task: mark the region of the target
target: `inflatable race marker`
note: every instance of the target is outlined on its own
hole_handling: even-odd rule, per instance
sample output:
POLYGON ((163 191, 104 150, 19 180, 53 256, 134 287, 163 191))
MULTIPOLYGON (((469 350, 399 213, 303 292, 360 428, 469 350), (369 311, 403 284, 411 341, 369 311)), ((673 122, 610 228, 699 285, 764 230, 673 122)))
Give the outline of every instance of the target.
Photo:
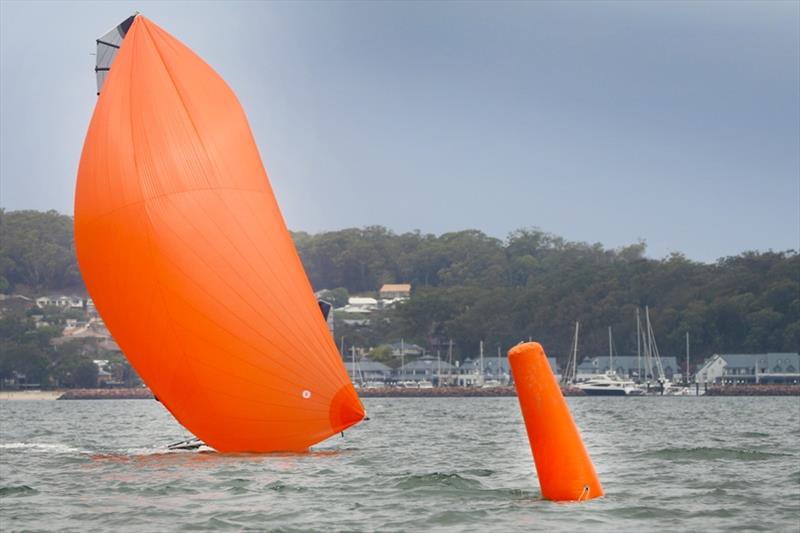
POLYGON ((514 380, 539 480, 543 498, 554 501, 583 501, 603 496, 604 492, 548 361, 541 345, 535 342, 528 342, 512 348, 508 354, 514 380))

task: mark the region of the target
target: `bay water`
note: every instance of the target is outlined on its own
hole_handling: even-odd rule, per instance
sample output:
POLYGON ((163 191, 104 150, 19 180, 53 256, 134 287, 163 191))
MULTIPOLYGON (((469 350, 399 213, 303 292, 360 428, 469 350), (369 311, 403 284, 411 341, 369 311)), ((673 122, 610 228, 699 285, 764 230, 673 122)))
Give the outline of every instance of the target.
POLYGON ((189 436, 158 402, 142 400, 0 401, 0 531, 192 531, 209 529, 299 531, 730 531, 800 531, 800 397, 644 397, 640 398, 568 398, 569 403, 606 492, 606 497, 583 503, 559 504, 542 500, 516 398, 368 398, 363 401, 371 419, 319 445, 306 454, 221 454, 214 452, 165 452, 165 445, 189 436))

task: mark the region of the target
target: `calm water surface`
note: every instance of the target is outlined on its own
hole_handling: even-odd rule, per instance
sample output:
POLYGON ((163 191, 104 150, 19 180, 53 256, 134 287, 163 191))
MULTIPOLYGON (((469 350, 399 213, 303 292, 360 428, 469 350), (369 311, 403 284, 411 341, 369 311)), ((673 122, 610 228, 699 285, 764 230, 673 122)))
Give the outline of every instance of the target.
POLYGON ((800 398, 570 398, 569 402, 608 495, 583 504, 557 504, 541 500, 516 398, 365 399, 371 420, 300 455, 225 455, 212 452, 162 452, 162 446, 187 434, 156 401, 0 402, 0 530, 121 531, 163 531, 213 529, 305 531, 309 530, 388 531, 418 530, 483 531, 727 531, 731 529, 800 532, 800 398))

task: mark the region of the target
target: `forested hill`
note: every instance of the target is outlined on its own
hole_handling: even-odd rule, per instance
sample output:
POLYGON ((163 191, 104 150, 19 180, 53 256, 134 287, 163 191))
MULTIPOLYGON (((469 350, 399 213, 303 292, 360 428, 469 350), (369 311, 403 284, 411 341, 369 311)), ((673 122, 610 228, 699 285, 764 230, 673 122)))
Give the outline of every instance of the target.
POLYGON ((800 345, 800 258, 795 251, 762 253, 748 252, 710 264, 696 263, 677 253, 661 260, 645 259, 643 242, 612 251, 599 244, 576 243, 533 229, 517 230, 504 242, 474 230, 436 235, 413 233, 397 235, 380 226, 310 235, 301 232, 293 235, 308 274, 315 287, 344 287, 351 291, 373 291, 384 282, 408 282, 413 284, 413 298, 395 311, 396 326, 377 334, 389 337, 404 336, 432 346, 451 337, 472 356, 480 340, 485 340, 492 353, 497 344, 506 348, 532 336, 552 352, 561 356, 569 351, 575 320, 581 320, 581 349, 584 354, 608 353, 607 327, 612 325, 617 353, 636 353, 636 307, 649 306, 659 344, 664 354, 679 355, 685 352, 685 332, 689 332, 695 361, 715 352, 799 351, 800 345))
MULTIPOLYGON (((381 226, 313 234, 299 232, 292 234, 314 288, 345 288, 350 294, 373 292, 386 282, 408 282, 414 286, 411 301, 386 313, 388 319, 367 332, 347 332, 366 344, 403 338, 431 346, 453 337, 460 355, 469 355, 480 340, 505 347, 533 336, 554 353, 567 352, 575 320, 581 320, 583 353, 607 352, 607 327, 612 325, 618 353, 635 351, 635 307, 649 305, 662 354, 683 354, 685 331, 690 333, 696 358, 715 352, 796 351, 800 348, 800 257, 795 251, 759 253, 747 252, 709 264, 693 262, 676 253, 662 260, 647 259, 643 242, 612 251, 599 244, 576 243, 533 229, 518 230, 502 241, 473 230, 436 235, 418 233, 395 234, 381 226)), ((0 212, 0 287, 4 291, 47 292, 83 289, 75 259, 71 218, 54 212, 0 212)))
POLYGON ((70 289, 84 291, 83 284, 75 257, 72 217, 60 214, 55 211, 41 212, 28 210, 7 212, 0 208, 0 292, 52 290, 70 289))

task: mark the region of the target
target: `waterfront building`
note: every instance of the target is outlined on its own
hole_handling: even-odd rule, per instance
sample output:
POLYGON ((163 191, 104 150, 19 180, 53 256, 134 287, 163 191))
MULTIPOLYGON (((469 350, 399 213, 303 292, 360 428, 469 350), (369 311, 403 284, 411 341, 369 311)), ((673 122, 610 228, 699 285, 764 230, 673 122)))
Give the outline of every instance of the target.
MULTIPOLYGON (((498 382, 503 385, 507 385, 512 382, 511 367, 508 362, 508 357, 499 357, 484 356, 483 363, 483 376, 486 381, 492 380, 498 382)), ((548 357, 546 362, 550 363, 550 367, 557 380, 561 381, 561 375, 558 370, 558 365, 555 357, 548 357)), ((480 361, 471 361, 471 364, 479 371, 480 361)))
POLYGON ((704 362, 695 375, 696 382, 706 384, 736 385, 743 384, 800 384, 800 353, 762 353, 760 354, 714 354, 704 362))
MULTIPOLYGON (((639 378, 640 364, 643 376, 648 372, 644 369, 645 363, 645 358, 634 355, 613 355, 613 371, 619 376, 631 378, 639 378)), ((585 358, 582 363, 578 365, 577 374, 577 380, 583 380, 588 379, 597 375, 601 375, 611 370, 609 356, 605 355, 585 358)), ((681 371, 676 357, 668 357, 660 356, 665 376, 667 379, 672 380, 675 375, 681 371)), ((649 376, 652 378, 658 377, 656 376, 649 376)))
POLYGON ((425 355, 420 358, 405 364, 396 371, 395 379, 400 382, 411 382, 429 381, 435 384, 443 384, 452 383, 457 377, 457 367, 446 362, 431 355, 425 355))
MULTIPOLYGON (((484 356, 483 367, 484 381, 492 380, 500 382, 502 384, 508 384, 512 382, 512 378, 511 369, 507 357, 484 356)), ((471 378, 480 375, 480 360, 467 358, 460 367, 461 373, 464 376, 465 386, 469 386, 477 383, 477 378, 471 378), (472 380, 469 384, 465 382, 472 380)), ((555 357, 547 357, 548 362, 554 375, 560 380, 560 375, 555 357)))
POLYGON ((378 309, 379 307, 379 303, 377 299, 369 297, 350 297, 348 300, 348 304, 343 307, 342 311, 346 313, 354 313, 367 314, 378 309))
POLYGON ((385 383, 393 379, 393 369, 385 364, 365 358, 362 358, 354 363, 351 361, 345 361, 344 365, 348 374, 355 384, 368 383, 385 383))
POLYGON ((480 365, 479 359, 473 360, 469 357, 463 361, 456 363, 456 368, 454 372, 455 381, 454 385, 462 387, 481 386, 480 365))
POLYGON ((486 357, 484 360, 484 377, 486 381, 496 381, 502 384, 507 384, 511 382, 511 371, 507 356, 500 358, 496 357, 486 357))

